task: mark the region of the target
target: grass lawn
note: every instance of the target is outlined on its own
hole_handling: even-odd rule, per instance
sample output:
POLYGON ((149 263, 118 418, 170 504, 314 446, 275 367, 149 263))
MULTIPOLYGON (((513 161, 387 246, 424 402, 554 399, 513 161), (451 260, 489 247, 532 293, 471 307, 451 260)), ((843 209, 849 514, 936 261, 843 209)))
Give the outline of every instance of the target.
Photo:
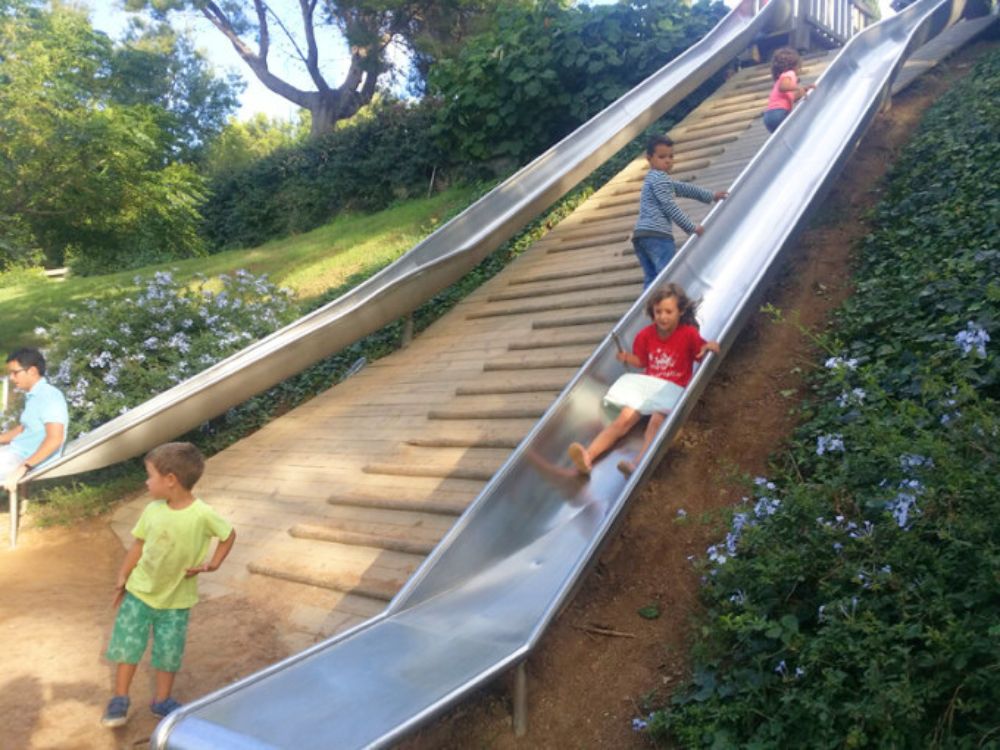
POLYGON ((67 278, 61 281, 48 280, 40 271, 13 273, 0 277, 0 351, 9 351, 19 346, 41 344, 42 340, 33 333, 37 326, 47 327, 64 311, 77 308, 89 299, 106 299, 128 293, 135 289, 134 278, 169 268, 181 279, 199 274, 214 276, 244 268, 256 274, 266 273, 274 282, 293 290, 300 302, 305 302, 343 284, 357 273, 370 274, 395 259, 476 198, 480 191, 472 186, 452 189, 426 199, 415 199, 374 214, 339 216, 330 223, 305 234, 269 242, 256 248, 232 250, 213 255, 100 276, 67 278))

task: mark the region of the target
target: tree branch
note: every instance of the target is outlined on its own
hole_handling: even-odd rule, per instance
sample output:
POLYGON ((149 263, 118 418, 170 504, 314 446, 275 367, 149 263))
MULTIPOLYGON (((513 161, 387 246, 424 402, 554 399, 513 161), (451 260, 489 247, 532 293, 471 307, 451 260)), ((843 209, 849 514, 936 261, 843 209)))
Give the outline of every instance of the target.
POLYGON ((318 62, 318 50, 316 42, 313 15, 315 3, 308 0, 299 0, 307 43, 308 55, 303 58, 309 74, 321 93, 328 93, 331 89, 320 72, 318 62))
MULTIPOLYGON (((295 87, 271 73, 268 68, 266 57, 255 52, 242 40, 226 15, 213 1, 209 0, 201 9, 203 14, 230 42, 239 55, 262 83, 275 93, 302 107, 309 108, 310 94, 295 87)), ((262 30, 262 40, 267 40, 266 25, 262 30)))

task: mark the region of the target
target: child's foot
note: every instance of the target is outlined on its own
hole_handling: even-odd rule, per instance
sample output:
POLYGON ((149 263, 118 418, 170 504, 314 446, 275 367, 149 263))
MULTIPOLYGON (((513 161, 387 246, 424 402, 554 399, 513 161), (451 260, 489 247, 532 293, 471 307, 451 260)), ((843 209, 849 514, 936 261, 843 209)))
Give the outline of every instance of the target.
POLYGON ((152 713, 156 716, 161 718, 165 717, 182 706, 182 704, 169 697, 162 701, 152 703, 150 707, 152 713))
POLYGON ((101 724, 106 727, 113 728, 124 725, 127 721, 127 716, 130 703, 128 696, 114 696, 110 701, 104 714, 101 719, 101 724))
POLYGON ((633 474, 636 468, 635 464, 631 461, 626 460, 622 459, 624 460, 619 461, 617 465, 618 470, 627 476, 633 474))
POLYGON ((578 472, 585 475, 590 475, 592 468, 592 463, 585 447, 581 443, 574 442, 568 447, 567 452, 578 472))

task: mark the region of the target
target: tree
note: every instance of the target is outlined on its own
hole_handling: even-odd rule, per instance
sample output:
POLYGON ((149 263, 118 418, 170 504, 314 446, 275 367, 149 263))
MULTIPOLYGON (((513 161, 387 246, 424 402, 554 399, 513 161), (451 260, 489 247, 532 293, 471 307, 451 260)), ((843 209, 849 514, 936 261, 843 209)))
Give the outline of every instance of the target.
POLYGON ((394 44, 412 53, 420 49, 421 42, 459 37, 466 34, 474 19, 487 15, 498 5, 510 4, 495 0, 323 0, 297 0, 298 18, 292 20, 293 11, 279 11, 265 0, 231 0, 217 3, 213 0, 126 0, 126 9, 135 12, 149 10, 155 18, 164 19, 172 12, 190 10, 198 11, 224 36, 258 79, 272 91, 311 113, 311 136, 316 137, 332 130, 336 122, 349 118, 372 99, 382 76, 394 69, 388 52, 394 44), (286 45, 310 83, 309 87, 295 85, 272 71, 270 58, 275 35, 286 45), (330 49, 321 50, 321 34, 328 29, 336 38, 323 43, 346 45, 347 69, 337 86, 331 83, 323 69, 322 57, 331 53, 330 49))
POLYGON ((30 0, 0 0, 0 247, 4 249, 3 264, 15 263, 40 248, 48 265, 61 265, 68 259, 88 270, 127 266, 202 252, 202 242, 197 233, 204 184, 192 166, 168 162, 172 137, 161 128, 165 110, 151 103, 120 105, 111 95, 113 44, 107 36, 94 30, 83 12, 57 4, 48 11, 30 0))
POLYGON ((217 136, 208 145, 203 170, 212 178, 217 178, 225 174, 244 169, 280 148, 288 147, 303 140, 308 132, 308 113, 296 123, 279 118, 269 118, 266 114, 259 113, 250 119, 243 121, 231 119, 217 136))
POLYGON ((239 106, 238 98, 246 84, 234 73, 224 79, 218 77, 187 35, 177 33, 166 23, 150 24, 134 18, 122 43, 113 50, 109 80, 110 94, 116 102, 127 105, 152 104, 160 108, 164 115, 161 125, 167 135, 171 159, 184 162, 199 162, 205 147, 226 125, 227 119, 239 106))

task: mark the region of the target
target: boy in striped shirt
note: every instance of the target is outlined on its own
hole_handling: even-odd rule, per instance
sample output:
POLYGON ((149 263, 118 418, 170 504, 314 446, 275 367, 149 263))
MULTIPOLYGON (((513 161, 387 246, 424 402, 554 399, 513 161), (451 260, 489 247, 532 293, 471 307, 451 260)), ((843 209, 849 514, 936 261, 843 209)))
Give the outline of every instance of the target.
POLYGON ((639 215, 632 237, 633 246, 644 273, 644 287, 648 287, 674 256, 676 248, 672 232, 672 223, 676 224, 689 234, 701 235, 704 231, 702 226, 693 222, 680 208, 673 199, 678 195, 709 203, 728 197, 728 192, 721 191, 714 193, 691 184, 672 180, 668 173, 673 165, 673 141, 665 136, 656 136, 649 141, 646 150, 646 156, 650 166, 641 191, 639 215))

